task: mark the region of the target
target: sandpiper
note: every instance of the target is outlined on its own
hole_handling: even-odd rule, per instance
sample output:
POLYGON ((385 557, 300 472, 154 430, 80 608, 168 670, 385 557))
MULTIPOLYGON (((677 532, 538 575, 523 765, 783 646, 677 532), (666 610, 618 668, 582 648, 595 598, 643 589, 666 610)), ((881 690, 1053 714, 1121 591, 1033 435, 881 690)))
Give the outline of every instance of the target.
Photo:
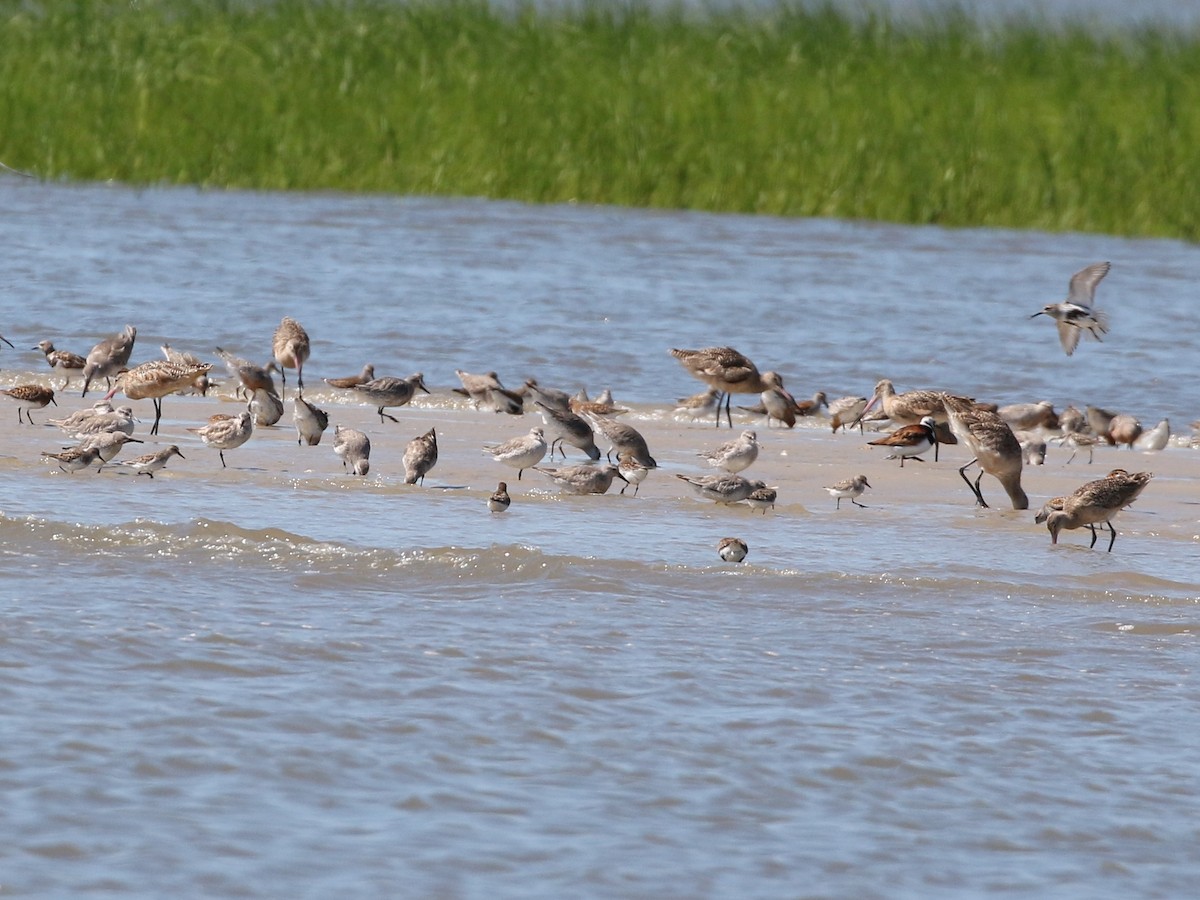
POLYGON ((760 449, 755 431, 746 430, 736 439, 711 450, 700 451, 697 455, 706 460, 709 465, 733 473, 742 471, 749 467, 758 457, 760 449))
MULTIPOLYGON (((1062 509, 1049 511, 1045 519, 1053 544, 1057 543, 1058 535, 1063 528, 1071 529, 1100 524, 1108 525, 1110 533, 1109 553, 1115 542, 1116 532, 1111 520, 1123 509, 1134 502, 1154 475, 1149 472, 1129 473, 1122 469, 1115 469, 1103 478, 1088 482, 1066 497, 1062 509)), ((1097 537, 1094 526, 1089 548, 1094 547, 1097 537)))
POLYGON ((637 496, 640 485, 649 474, 651 467, 643 463, 629 453, 623 453, 618 456, 618 469, 622 477, 627 483, 620 491, 623 495, 627 487, 631 484, 636 488, 633 496, 637 496))
POLYGON ((1169 419, 1164 418, 1150 430, 1143 432, 1136 442, 1136 449, 1146 452, 1157 452, 1162 450, 1168 445, 1171 433, 1169 419))
POLYGON ((603 494, 607 492, 615 478, 624 479, 617 467, 610 464, 599 466, 585 464, 570 467, 556 468, 535 467, 535 471, 541 472, 555 482, 564 493, 579 494, 603 494))
POLYGON ((385 417, 397 423, 397 418, 384 412, 384 407, 402 407, 411 401, 417 390, 429 392, 424 382, 422 373, 415 373, 405 378, 383 377, 355 386, 351 389, 361 394, 376 407, 382 423, 385 417))
POLYGON ((178 456, 182 459, 186 459, 177 445, 171 445, 157 451, 119 462, 119 464, 135 469, 135 476, 144 474, 153 480, 154 472, 164 468, 168 460, 173 456, 178 456))
POLYGON ((1111 268, 1110 263, 1106 261, 1093 264, 1075 273, 1070 280, 1068 296, 1065 302, 1046 305, 1043 309, 1031 316, 1047 315, 1055 320, 1061 345, 1067 355, 1071 357, 1078 344, 1082 333, 1085 329, 1098 341, 1102 340, 1101 335, 1108 333, 1108 314, 1093 307, 1095 288, 1111 268))
POLYGON ((58 453, 42 451, 41 456, 45 458, 54 459, 63 471, 70 473, 86 468, 96 462, 99 457, 99 451, 93 448, 73 447, 58 453))
POLYGON ((128 364, 136 338, 136 327, 128 324, 121 333, 97 343, 88 354, 82 371, 84 382, 81 396, 85 396, 93 380, 100 377, 104 377, 108 386, 112 385, 111 377, 128 364))
POLYGON ((863 430, 862 417, 867 407, 868 399, 864 397, 847 396, 832 401, 829 405, 829 411, 833 433, 837 433, 839 428, 846 429, 857 424, 862 434, 863 430))
POLYGON ((248 409, 236 417, 224 417, 211 420, 207 425, 197 428, 188 428, 187 430, 197 434, 205 445, 217 448, 223 467, 227 467, 223 454, 224 449, 235 449, 247 442, 253 433, 253 416, 248 409))
POLYGON ((860 474, 840 481, 824 488, 831 496, 837 499, 835 509, 840 509, 840 500, 844 498, 849 499, 852 504, 865 508, 866 506, 858 502, 857 498, 862 495, 865 489, 871 487, 865 475, 860 474))
POLYGON ((742 562, 746 557, 748 553, 748 545, 744 540, 734 537, 725 537, 720 540, 718 544, 718 554, 723 561, 730 562, 742 562))
POLYGON ((553 458, 554 449, 557 445, 565 460, 566 454, 562 447, 562 443, 568 443, 584 452, 593 461, 598 460, 601 454, 594 440, 594 433, 589 423, 583 418, 565 408, 551 406, 539 399, 533 402, 540 410, 547 431, 553 435, 550 447, 550 454, 553 458))
POLYGON ((735 504, 747 499, 755 490, 768 487, 765 483, 758 480, 752 481, 734 473, 720 473, 701 477, 676 474, 676 477, 690 485, 697 495, 704 499, 710 500, 723 505, 735 504))
POLYGON ((298 445, 315 446, 319 444, 324 430, 328 427, 329 421, 328 413, 297 395, 294 399, 293 418, 298 438, 298 445))
POLYGON ((372 364, 365 364, 360 373, 356 375, 343 377, 327 378, 323 379, 329 386, 343 390, 352 388, 358 385, 367 383, 375 378, 374 367, 372 364))
POLYGON ((340 425, 336 425, 333 443, 334 452, 342 459, 344 469, 349 468, 354 475, 361 476, 367 475, 370 467, 369 460, 371 449, 370 440, 366 434, 360 431, 340 425))
POLYGON ((29 383, 16 385, 8 389, 0 390, 0 395, 4 395, 13 401, 17 407, 19 424, 27 418, 30 425, 35 424, 31 415, 31 410, 44 408, 49 404, 57 405, 54 390, 41 385, 29 383))
POLYGON ((533 427, 528 434, 512 438, 498 445, 485 446, 484 452, 489 453, 495 461, 502 463, 518 470, 518 480, 520 480, 525 469, 535 465, 546 455, 547 444, 544 438, 544 430, 540 427, 533 427))
POLYGON ((675 413, 689 416, 693 420, 705 418, 710 415, 717 409, 721 395, 720 391, 714 388, 688 397, 680 398, 676 401, 675 413))
POLYGON ((100 471, 104 463, 112 461, 127 442, 144 443, 139 439, 134 438, 122 431, 101 433, 86 438, 81 441, 80 447, 97 451, 99 464, 96 471, 100 471))
POLYGON ((438 449, 435 429, 431 428, 429 431, 411 440, 406 446, 403 458, 406 484, 415 484, 419 482, 423 485, 425 475, 434 467, 438 458, 438 449))
POLYGON ((775 504, 777 497, 777 488, 771 487, 758 487, 753 490, 746 499, 747 504, 753 509, 761 510, 765 516, 767 509, 774 509, 775 504))
POLYGON ((511 498, 507 490, 507 484, 501 480, 498 485, 496 491, 492 493, 488 499, 487 504, 490 511, 494 513, 498 513, 507 511, 511 504, 511 498))

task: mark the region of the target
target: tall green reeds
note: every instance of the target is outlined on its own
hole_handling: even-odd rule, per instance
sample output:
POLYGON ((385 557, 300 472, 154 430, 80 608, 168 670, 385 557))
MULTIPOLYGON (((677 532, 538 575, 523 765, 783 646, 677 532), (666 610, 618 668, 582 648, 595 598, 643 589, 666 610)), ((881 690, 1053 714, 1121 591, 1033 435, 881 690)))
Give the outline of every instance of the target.
POLYGON ((910 23, 781 5, 770 10, 665 11, 599 2, 575 9, 492 8, 483 2, 208 2, 181 0, 0 0, 0 162, 50 178, 483 196, 969 225, 994 225, 1200 238, 1200 35, 1146 31, 1098 34, 1082 28, 1014 24, 986 30, 959 15, 910 23))

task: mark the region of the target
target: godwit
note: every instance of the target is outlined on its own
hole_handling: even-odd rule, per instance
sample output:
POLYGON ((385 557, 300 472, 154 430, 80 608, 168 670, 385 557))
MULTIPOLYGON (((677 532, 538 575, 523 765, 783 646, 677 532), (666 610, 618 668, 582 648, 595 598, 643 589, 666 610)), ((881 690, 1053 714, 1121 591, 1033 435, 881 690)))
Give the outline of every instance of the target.
POLYGON ((153 399, 155 418, 150 434, 157 434, 161 417, 162 400, 165 396, 178 391, 191 389, 197 378, 211 370, 211 364, 202 363, 197 366, 181 365, 164 360, 151 360, 118 375, 116 382, 105 397, 109 400, 119 391, 123 391, 130 400, 153 399))
POLYGON ((89 353, 82 371, 84 382, 81 396, 85 396, 93 380, 99 377, 104 377, 108 386, 111 387, 113 375, 126 366, 130 358, 136 337, 136 327, 127 325, 121 333, 106 339, 95 345, 89 353))
MULTIPOLYGON (((696 350, 682 349, 671 349, 669 353, 679 360, 688 372, 723 395, 727 422, 732 429, 730 402, 733 393, 760 394, 770 386, 763 379, 754 363, 740 352, 730 347, 710 347, 696 350)), ((721 400, 718 396, 716 424, 719 428, 721 400)))
POLYGON ((618 478, 624 480, 617 467, 610 464, 598 466, 584 464, 570 467, 558 468, 533 467, 556 483, 562 492, 573 494, 603 494, 608 491, 614 479, 618 478))
POLYGON ((393 416, 384 412, 384 407, 400 407, 410 403, 417 390, 430 393, 424 383, 422 373, 416 373, 405 378, 383 377, 353 387, 353 390, 361 394, 375 406, 382 422, 385 417, 395 422, 400 421, 393 416))
POLYGON ((340 425, 336 425, 333 443, 334 452, 342 459, 344 468, 349 468, 355 476, 366 476, 369 471, 369 458, 371 446, 368 436, 363 432, 340 425))
POLYGON ((863 413, 873 408, 876 402, 880 402, 884 412, 895 425, 917 424, 927 416, 934 420, 935 439, 933 445, 935 461, 939 459, 939 443, 955 443, 955 436, 942 426, 947 420, 947 414, 942 402, 943 392, 928 390, 912 390, 898 395, 891 380, 882 378, 877 384, 873 395, 863 413))
POLYGON ((857 498, 862 495, 865 489, 871 487, 866 476, 861 474, 838 482, 833 485, 824 488, 831 496, 837 499, 836 509, 840 509, 840 500, 844 498, 849 499, 853 504, 866 509, 865 505, 858 502, 857 498))
POLYGON ((154 452, 139 456, 129 460, 120 461, 119 464, 133 468, 136 475, 145 474, 153 480, 154 472, 164 468, 168 460, 173 456, 178 456, 182 459, 186 459, 177 445, 172 445, 154 452))
POLYGON ((998 414, 975 406, 965 399, 944 395, 945 408, 949 416, 950 428, 973 452, 974 458, 959 469, 960 476, 971 489, 978 505, 988 508, 979 486, 985 472, 997 478, 1009 497, 1014 510, 1028 509, 1028 498, 1021 486, 1023 459, 1022 449, 1012 430, 998 414), (981 469, 973 484, 967 477, 966 470, 977 462, 981 469))
POLYGON ((237 448, 248 441, 253 431, 253 418, 250 411, 246 410, 236 417, 226 417, 213 420, 203 427, 186 429, 199 436, 205 445, 217 448, 223 467, 227 467, 223 454, 223 450, 237 448))
POLYGON ((419 481, 423 485, 424 477, 436 464, 438 457, 437 439, 435 429, 431 428, 428 432, 413 439, 406 446, 403 458, 406 484, 415 484, 419 481))
POLYGON ((1092 540, 1088 548, 1094 547, 1097 537, 1094 525, 1101 524, 1107 525, 1110 531, 1109 553, 1115 542, 1116 532, 1111 520, 1123 509, 1134 502, 1154 475, 1150 472, 1130 473, 1117 468, 1103 478, 1085 484, 1066 497, 1061 510, 1050 509, 1045 519, 1053 544, 1057 543, 1058 535, 1063 528, 1072 529, 1092 525, 1092 540))
POLYGON ((498 483, 496 491, 492 493, 488 499, 487 504, 490 511, 494 513, 498 513, 507 511, 511 504, 511 499, 507 489, 507 484, 502 481, 498 483))
POLYGON ((349 389, 361 384, 365 384, 375 378, 374 370, 374 366, 370 364, 365 364, 359 375, 335 378, 325 378, 324 381, 329 385, 337 389, 349 389))
POLYGON ((1071 277, 1067 301, 1048 305, 1029 318, 1045 314, 1055 320, 1061 345, 1068 356, 1072 355, 1078 345, 1082 331, 1087 330, 1098 342, 1108 330, 1108 317, 1106 313, 1093 307, 1095 288, 1111 269, 1110 262, 1099 262, 1084 268, 1071 277))
POLYGON ((61 390, 66 389, 69 384, 72 373, 83 369, 86 364, 85 358, 77 354, 66 351, 56 349, 50 340, 43 340, 34 348, 42 351, 49 366, 60 371, 64 374, 64 383, 61 390))
POLYGON ((545 456, 547 449, 543 428, 534 426, 528 434, 512 438, 498 445, 490 445, 484 449, 495 460, 518 470, 518 480, 520 480, 525 469, 535 465, 545 456))
POLYGON ((742 562, 746 557, 748 553, 748 545, 744 540, 734 537, 725 537, 720 540, 718 544, 718 554, 723 561, 737 563, 742 562))
POLYGON ((932 416, 927 415, 922 418, 919 423, 906 425, 881 438, 868 442, 869 445, 888 447, 892 451, 886 459, 899 458, 901 468, 903 468, 905 458, 923 462, 920 455, 937 445, 935 422, 932 416))
POLYGON ((53 389, 35 384, 20 384, 8 389, 0 390, 1 394, 11 399, 17 405, 19 423, 23 422, 26 417, 30 425, 35 424, 30 413, 32 409, 43 409, 49 404, 57 405, 53 389))
POLYGON ((286 368, 294 368, 297 372, 298 393, 302 394, 303 388, 302 368, 310 353, 310 342, 308 334, 296 320, 285 316, 273 335, 273 356, 279 365, 284 393, 286 389, 286 368))

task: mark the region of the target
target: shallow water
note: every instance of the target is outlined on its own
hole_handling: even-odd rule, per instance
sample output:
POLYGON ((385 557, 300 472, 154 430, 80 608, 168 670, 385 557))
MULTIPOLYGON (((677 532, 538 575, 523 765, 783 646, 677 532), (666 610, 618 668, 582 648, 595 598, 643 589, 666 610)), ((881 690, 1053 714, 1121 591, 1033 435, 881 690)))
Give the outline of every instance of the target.
POLYGON ((869 394, 877 377, 1007 402, 1095 403, 1184 429, 1197 415, 1193 385, 1195 247, 1174 242, 460 201, 47 185, 0 177, 3 294, 0 298, 0 385, 49 377, 33 344, 45 337, 79 353, 130 321, 139 328, 134 363, 155 357, 162 342, 209 357, 214 345, 265 362, 279 317, 295 315, 314 337, 305 394, 374 440, 370 478, 347 477, 328 446, 297 448, 290 415, 220 461, 187 432, 216 410, 238 410, 226 384, 210 399, 167 397, 161 435, 185 452, 152 481, 119 470, 65 475, 37 458, 64 441, 45 421, 90 403, 71 389, 31 427, 0 411, 3 721, 0 883, 8 896, 505 896, 1186 896, 1195 884, 1200 755, 1194 743, 1197 501, 1195 452, 1180 438, 1156 457, 1102 448, 1091 467, 1059 450, 1025 479, 1033 506, 1117 465, 1159 473, 1137 505, 1122 516, 1113 554, 1087 550, 1086 533, 1069 532, 1055 549, 1027 511, 975 510, 956 472, 962 454, 900 469, 821 423, 760 433, 765 453, 752 472, 784 489, 773 513, 712 507, 689 496, 672 474, 699 472, 694 453, 719 434, 669 414, 674 398, 700 390, 666 349, 728 343, 783 374, 794 393, 869 394), (456 367, 594 393, 609 385, 663 465, 633 496, 561 498, 533 471, 517 481, 478 448, 538 423, 474 410, 450 393, 456 367), (1070 273, 1100 258, 1114 261, 1097 301, 1113 315, 1110 338, 1064 357, 1050 324, 1028 314, 1063 297, 1070 273), (433 391, 388 423, 320 382, 371 361, 380 375, 423 371, 433 391), (442 454, 424 489, 402 485, 402 444, 434 425, 442 454), (835 510, 820 486, 859 467, 873 475, 867 510, 835 510), (721 565, 713 548, 723 534, 742 534, 752 546, 747 565, 721 565), (482 500, 505 477, 515 498, 508 515, 488 515, 482 500))

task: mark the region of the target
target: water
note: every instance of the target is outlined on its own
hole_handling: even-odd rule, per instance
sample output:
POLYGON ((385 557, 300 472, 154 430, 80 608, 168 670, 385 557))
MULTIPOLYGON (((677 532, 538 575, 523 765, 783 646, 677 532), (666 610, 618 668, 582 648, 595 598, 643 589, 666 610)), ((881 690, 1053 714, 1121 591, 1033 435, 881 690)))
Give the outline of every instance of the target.
POLYGON ((305 394, 373 438, 372 477, 349 478, 328 446, 297 448, 290 415, 220 461, 187 432, 216 410, 238 411, 227 384, 212 398, 167 397, 161 435, 185 452, 152 481, 119 471, 65 475, 37 458, 64 442, 44 421, 89 403, 71 389, 27 427, 0 406, 0 525, 2 709, 0 883, 6 896, 200 896, 675 897, 1186 896, 1195 886, 1200 760, 1194 735, 1197 609, 1195 452, 1180 438, 1156 457, 1102 448, 1091 468, 1058 452, 1025 479, 1034 506, 1118 464, 1159 474, 1124 518, 1113 554, 1091 551, 1078 531, 1054 549, 1029 512, 973 509, 957 473, 962 451, 901 470, 820 422, 767 433, 757 475, 782 486, 774 513, 716 509, 692 498, 672 474, 698 471, 694 451, 718 440, 711 425, 674 420, 671 401, 699 389, 666 350, 728 342, 784 376, 795 393, 869 394, 877 377, 999 401, 1093 402, 1186 430, 1195 415, 1193 294, 1200 249, 1180 242, 461 201, 48 185, 0 177, 0 329, 17 347, 0 349, 0 385, 49 377, 33 344, 46 337, 79 353, 129 322, 139 327, 134 362, 154 358, 161 342, 208 356, 215 345, 263 362, 281 315, 295 315, 314 337, 305 394), (479 413, 450 393, 456 367, 573 389, 611 387, 664 466, 633 496, 561 498, 533 471, 519 481, 479 452, 479 444, 524 432, 537 420, 479 413), (1114 261, 1097 301, 1113 315, 1110 338, 1064 357, 1051 325, 1028 314, 1063 297, 1070 273, 1100 258, 1114 261), (380 375, 423 371, 434 392, 388 422, 320 382, 371 361, 380 375), (398 460, 405 440, 437 426, 443 454, 425 489, 403 486, 398 460), (867 510, 835 510, 820 486, 860 469, 872 474, 867 510), (746 566, 721 564, 714 545, 726 533, 751 543, 746 566), (511 513, 493 517, 482 502, 502 477, 515 495, 511 513))

